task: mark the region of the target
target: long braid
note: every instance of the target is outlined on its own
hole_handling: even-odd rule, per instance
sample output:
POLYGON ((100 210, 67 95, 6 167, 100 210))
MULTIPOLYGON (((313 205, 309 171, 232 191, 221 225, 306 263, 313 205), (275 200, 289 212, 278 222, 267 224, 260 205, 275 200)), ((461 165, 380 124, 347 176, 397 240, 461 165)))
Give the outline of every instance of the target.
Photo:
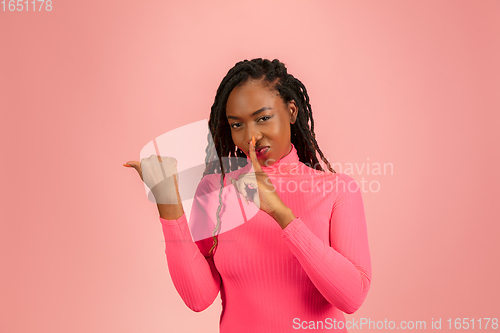
POLYGON ((250 79, 262 79, 278 92, 285 103, 294 100, 298 108, 298 114, 295 123, 291 125, 291 141, 296 148, 298 157, 301 162, 318 170, 324 171, 320 164, 316 152, 331 172, 336 173, 321 151, 315 138, 312 110, 306 88, 300 81, 287 72, 286 66, 277 59, 271 60, 259 58, 250 61, 244 60, 237 63, 227 73, 217 90, 214 102, 212 106, 209 121, 209 132, 207 140, 210 144, 212 135, 213 145, 207 144, 205 161, 206 167, 203 176, 220 173, 219 206, 217 210, 217 224, 213 233, 214 244, 209 252, 209 257, 213 257, 218 243, 218 234, 220 230, 220 213, 222 205, 222 192, 224 185, 224 178, 227 171, 231 172, 247 164, 246 154, 235 146, 231 136, 231 131, 226 116, 226 105, 229 95, 234 88, 250 79))

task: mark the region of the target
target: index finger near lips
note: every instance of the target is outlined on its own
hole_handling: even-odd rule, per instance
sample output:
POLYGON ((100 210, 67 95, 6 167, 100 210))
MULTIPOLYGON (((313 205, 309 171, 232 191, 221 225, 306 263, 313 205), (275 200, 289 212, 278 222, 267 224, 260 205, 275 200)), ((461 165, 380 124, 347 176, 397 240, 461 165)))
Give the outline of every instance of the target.
POLYGON ((249 148, 250 157, 254 171, 257 172, 262 172, 262 169, 260 164, 258 161, 255 150, 255 139, 253 136, 250 145, 250 150, 249 148))

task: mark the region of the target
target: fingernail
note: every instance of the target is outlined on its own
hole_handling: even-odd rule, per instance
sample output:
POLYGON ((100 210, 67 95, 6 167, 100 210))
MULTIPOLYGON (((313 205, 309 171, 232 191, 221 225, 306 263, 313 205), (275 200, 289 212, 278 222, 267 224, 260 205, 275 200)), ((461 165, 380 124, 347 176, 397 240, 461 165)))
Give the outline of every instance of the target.
POLYGON ((128 167, 133 167, 127 164, 123 164, 123 166, 128 167))
POLYGON ((256 145, 256 141, 254 136, 252 136, 252 143, 254 147, 256 145))

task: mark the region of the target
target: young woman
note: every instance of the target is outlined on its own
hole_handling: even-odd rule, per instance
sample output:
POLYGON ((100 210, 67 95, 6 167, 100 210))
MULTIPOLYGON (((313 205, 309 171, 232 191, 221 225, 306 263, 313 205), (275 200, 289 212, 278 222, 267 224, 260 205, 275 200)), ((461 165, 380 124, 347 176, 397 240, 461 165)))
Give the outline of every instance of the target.
MULTIPOLYGON (((352 314, 361 306, 367 295, 371 279, 371 265, 362 195, 357 183, 349 175, 336 173, 322 153, 315 139, 312 111, 306 89, 300 81, 288 73, 283 63, 277 60, 254 59, 239 62, 229 71, 220 84, 211 110, 209 125, 215 150, 207 148, 206 169, 195 196, 189 224, 182 207, 174 176, 167 194, 153 191, 155 198, 162 198, 158 206, 165 240, 168 266, 174 285, 187 306, 194 311, 202 311, 211 305, 220 291, 223 308, 220 319, 220 332, 293 332, 299 329, 345 333, 349 327, 344 318, 344 313, 352 314), (248 213, 252 204, 258 212, 242 223, 228 227, 239 211, 248 213), (205 237, 192 237, 195 228, 204 232, 205 237), (317 154, 329 169, 325 172, 319 162, 317 154), (208 238, 207 230, 214 233, 208 238)), ((126 165, 134 167, 141 176, 147 161, 128 161, 126 165)), ((175 160, 163 156, 171 175, 176 175, 175 160)))

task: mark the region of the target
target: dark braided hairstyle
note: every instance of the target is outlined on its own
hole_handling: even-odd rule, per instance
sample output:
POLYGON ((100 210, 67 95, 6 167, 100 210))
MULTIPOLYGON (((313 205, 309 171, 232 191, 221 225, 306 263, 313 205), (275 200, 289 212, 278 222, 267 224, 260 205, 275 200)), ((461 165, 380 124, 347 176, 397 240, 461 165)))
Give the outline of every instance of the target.
POLYGON ((257 59, 240 61, 231 69, 223 79, 218 89, 212 106, 208 125, 210 132, 207 139, 209 143, 206 149, 206 168, 202 176, 210 174, 220 173, 219 206, 217 212, 217 224, 213 233, 214 243, 209 253, 209 257, 213 257, 218 243, 218 233, 220 229, 220 212, 222 205, 222 190, 224 186, 225 173, 233 171, 247 164, 247 156, 243 151, 236 147, 232 139, 230 127, 226 117, 226 105, 229 94, 235 87, 244 83, 249 79, 260 80, 269 85, 272 89, 277 91, 285 103, 294 100, 298 108, 298 114, 295 123, 291 125, 291 141, 296 148, 298 157, 301 162, 318 170, 324 171, 317 158, 317 153, 331 172, 336 173, 321 151, 315 138, 312 110, 305 86, 296 78, 287 72, 286 66, 277 59, 271 60, 258 58, 257 59), (209 144, 213 137, 213 145, 209 144))

